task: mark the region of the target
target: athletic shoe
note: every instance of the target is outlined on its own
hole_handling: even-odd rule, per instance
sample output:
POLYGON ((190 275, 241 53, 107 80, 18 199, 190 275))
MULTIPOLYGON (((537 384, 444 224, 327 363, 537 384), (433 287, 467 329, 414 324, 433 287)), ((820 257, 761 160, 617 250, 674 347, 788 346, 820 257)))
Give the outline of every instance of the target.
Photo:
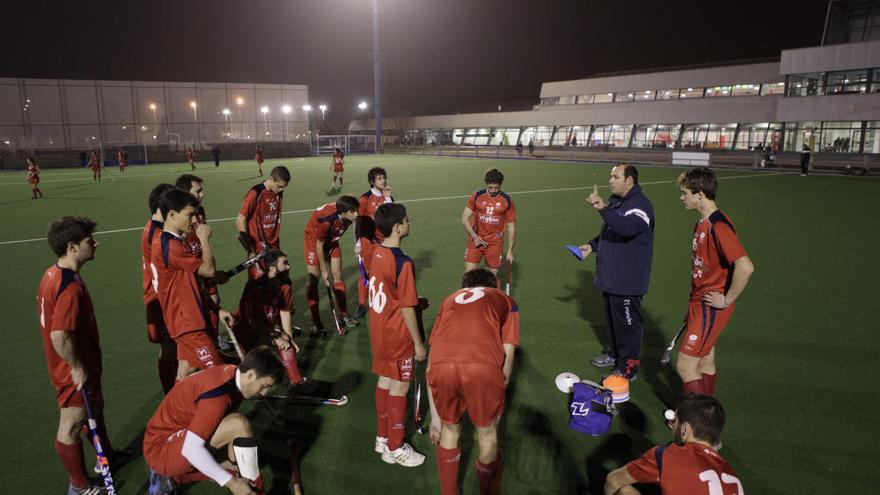
POLYGON ((614 375, 623 377, 627 379, 631 382, 638 381, 638 373, 636 372, 628 375, 625 371, 615 369, 612 373, 603 377, 603 380, 609 376, 614 375))
POLYGON ((314 337, 327 338, 328 334, 327 330, 323 327, 323 325, 320 326, 316 325, 312 325, 311 330, 311 335, 314 337))
POLYGON ((85 487, 77 489, 70 483, 68 490, 67 495, 103 495, 109 492, 107 490, 104 486, 102 482, 90 481, 85 487))
MULTIPOLYGON (((134 452, 126 450, 115 451, 109 460, 109 464, 113 469, 115 471, 126 465, 139 455, 134 452)), ((101 467, 102 465, 100 461, 97 461, 93 468, 94 474, 101 474, 101 467)))
POLYGON ((393 450, 389 450, 387 444, 383 447, 382 460, 389 464, 398 464, 407 467, 415 467, 424 463, 425 459, 425 455, 417 452, 407 443, 403 443, 400 448, 393 450))
POLYGON ((358 325, 359 321, 355 318, 345 313, 340 319, 340 323, 349 328, 352 328, 358 325))
POLYGON ((218 350, 222 352, 234 352, 234 347, 230 338, 226 335, 220 334, 217 339, 218 350))
POLYGON ((173 495, 176 491, 176 484, 172 478, 160 475, 151 469, 149 475, 149 484, 148 491, 149 495, 173 495))
POLYGON ((590 360, 590 364, 596 367, 610 367, 615 366, 616 362, 615 358, 607 353, 603 352, 603 354, 590 360))
POLYGON ((361 320, 366 316, 367 316, 368 311, 367 307, 363 305, 359 305, 355 313, 355 318, 359 319, 357 320, 361 320))
POLYGON ((388 437, 382 437, 376 436, 375 442, 374 451, 379 454, 383 454, 388 441, 388 437))

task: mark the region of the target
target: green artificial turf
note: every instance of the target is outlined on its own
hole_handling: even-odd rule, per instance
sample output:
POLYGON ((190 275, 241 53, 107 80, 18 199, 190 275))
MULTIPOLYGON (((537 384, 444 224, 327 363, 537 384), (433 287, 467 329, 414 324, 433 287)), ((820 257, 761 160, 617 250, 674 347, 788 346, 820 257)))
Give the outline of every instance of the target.
MULTIPOLYGON (((656 363, 684 313, 689 288, 691 231, 698 214, 683 209, 675 183, 680 168, 641 168, 641 182, 657 213, 652 285, 644 301, 646 328, 642 375, 608 435, 593 439, 568 429, 567 397, 556 390, 553 377, 564 370, 595 380, 602 375, 587 362, 601 350, 606 331, 599 291, 592 286, 594 258, 578 263, 562 246, 582 243, 599 232, 599 216, 583 201, 594 181, 607 188, 608 164, 402 156, 352 156, 347 158, 345 193, 358 195, 367 189, 366 171, 377 164, 387 168, 394 196, 408 208, 413 228, 403 247, 415 261, 419 293, 435 302, 424 317, 429 329, 440 301, 456 288, 462 271, 466 236, 459 220, 468 195, 481 187, 483 170, 498 166, 507 176, 502 188, 516 201, 518 224, 512 294, 522 310, 521 340, 500 437, 505 464, 504 493, 601 493, 605 473, 671 437, 662 420, 663 409, 681 388, 673 367, 662 368, 656 363)), ((719 205, 731 218, 757 270, 718 346, 718 396, 729 412, 722 453, 738 473, 748 493, 873 493, 879 461, 877 411, 878 302, 880 182, 875 180, 720 170, 719 205)), ((82 272, 95 304, 104 354, 103 382, 109 431, 115 446, 137 448, 146 423, 163 395, 155 372, 158 348, 147 341, 141 294, 140 232, 148 217, 147 196, 152 186, 189 171, 185 164, 136 166, 94 185, 87 169, 45 170, 41 176, 45 199, 32 201, 24 173, 0 174, 2 280, 3 396, 0 490, 4 493, 61 493, 68 482, 52 447, 58 416, 43 354, 34 301, 39 278, 55 259, 43 238, 49 221, 64 215, 87 215, 98 221, 100 248, 82 272)), ((373 451, 375 420, 368 331, 365 322, 345 337, 318 341, 299 336, 303 372, 322 384, 319 393, 349 395, 346 407, 276 405, 277 419, 260 402, 246 402, 241 409, 250 416, 262 445, 261 456, 271 493, 285 493, 288 479, 287 445, 292 441, 303 449, 302 474, 306 493, 437 493, 439 486, 428 436, 411 435, 413 445, 429 457, 423 466, 410 469, 384 464, 373 451)), ((311 210, 339 195, 329 193, 329 157, 302 159, 269 159, 266 165, 287 164, 294 178, 285 195, 281 240, 293 263, 295 323, 307 329, 301 232, 311 210)), ((218 168, 203 163, 196 172, 205 179, 206 203, 218 264, 229 268, 243 259, 233 221, 246 190, 258 181, 254 162, 230 162, 218 168)), ((141 456, 119 470, 123 493, 144 493, 148 470, 141 456)), ((463 434, 462 493, 476 493, 474 430, 463 434)), ((356 276, 351 234, 341 244, 351 304, 354 308, 356 276)), ((220 290, 226 307, 235 306, 245 279, 241 275, 220 290)), ((226 493, 207 483, 191 488, 188 493, 226 493)))

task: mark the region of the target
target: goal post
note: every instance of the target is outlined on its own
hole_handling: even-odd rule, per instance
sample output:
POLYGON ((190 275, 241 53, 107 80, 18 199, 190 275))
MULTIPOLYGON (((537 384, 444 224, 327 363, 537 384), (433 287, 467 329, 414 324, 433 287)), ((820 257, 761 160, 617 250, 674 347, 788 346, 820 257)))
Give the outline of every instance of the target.
POLYGON ((316 135, 312 151, 314 155, 326 155, 333 154, 337 147, 346 155, 355 154, 371 154, 376 152, 375 140, 375 136, 371 135, 316 135))

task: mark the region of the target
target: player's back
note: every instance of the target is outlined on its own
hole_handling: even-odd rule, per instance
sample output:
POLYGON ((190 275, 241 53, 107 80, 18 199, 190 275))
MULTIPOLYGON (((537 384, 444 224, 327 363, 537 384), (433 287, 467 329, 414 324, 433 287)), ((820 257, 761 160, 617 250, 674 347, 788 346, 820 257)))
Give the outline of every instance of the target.
POLYGON ((321 240, 324 242, 334 242, 339 240, 348 227, 350 223, 341 218, 337 211, 335 203, 327 203, 316 209, 312 214, 306 225, 305 232, 305 236, 311 240, 321 240))
POLYGON ((688 442, 683 447, 673 443, 666 446, 662 452, 662 466, 660 480, 661 490, 664 495, 687 494, 692 495, 745 495, 741 483, 732 467, 720 456, 716 450, 696 442, 688 442))
POLYGON ((160 235, 163 229, 163 222, 157 221, 151 218, 147 223, 142 233, 141 243, 142 253, 142 285, 145 302, 156 297, 156 290, 153 283, 154 281, 151 267, 152 249, 154 238, 160 235))

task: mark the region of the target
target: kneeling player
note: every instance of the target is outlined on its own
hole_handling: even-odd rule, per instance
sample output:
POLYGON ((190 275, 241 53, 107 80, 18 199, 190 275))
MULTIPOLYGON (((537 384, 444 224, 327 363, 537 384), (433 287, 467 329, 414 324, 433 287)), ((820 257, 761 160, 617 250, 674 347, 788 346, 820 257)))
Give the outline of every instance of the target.
POLYGON ((686 394, 679 403, 673 425, 674 442, 651 448, 638 459, 608 474, 604 488, 605 495, 631 495, 640 493, 630 485, 637 483, 657 484, 664 494, 719 495, 744 495, 742 484, 729 464, 721 457, 713 446, 719 444, 725 421, 725 411, 716 399, 705 395, 686 394))
MULTIPOLYGON (((233 442, 238 438, 253 438, 253 432, 247 417, 235 412, 242 400, 262 396, 282 378, 283 370, 275 350, 263 345, 248 353, 238 367, 231 365, 217 366, 189 377, 176 385, 164 399, 148 423, 144 436, 143 447, 144 457, 150 470, 150 495, 158 495, 172 492, 176 484, 212 480, 237 495, 256 493, 249 481, 227 470, 235 461, 233 442)), ((258 476, 257 485, 263 481, 258 476)))
POLYGON ((306 381, 299 371, 296 354, 300 350, 294 341, 291 321, 292 305, 292 291, 289 276, 290 267, 287 255, 282 250, 270 249, 264 258, 265 274, 254 280, 249 280, 246 284, 239 303, 239 311, 234 316, 236 322, 231 329, 242 348, 243 352, 247 352, 257 346, 261 341, 271 340, 278 350, 285 368, 286 373, 291 385, 300 385, 306 381))
POLYGON ((426 350, 419 333, 416 310, 420 303, 416 292, 413 261, 400 249, 401 239, 408 235, 410 226, 405 207, 398 203, 382 204, 376 211, 375 224, 385 237, 383 243, 375 247, 371 265, 372 269, 369 283, 370 307, 370 337, 372 356, 372 371, 379 377, 375 394, 377 417, 377 435, 375 443, 375 451, 382 454, 382 460, 387 463, 411 467, 421 465, 425 459, 424 455, 415 451, 410 445, 404 442, 404 434, 407 405, 407 395, 413 376, 413 360, 423 361, 426 357, 426 350))
POLYGON ((514 300, 496 288, 496 277, 487 269, 475 269, 464 274, 460 290, 447 297, 440 308, 430 338, 431 353, 427 375, 431 400, 437 413, 432 415, 432 436, 439 420, 442 424, 436 462, 443 494, 457 494, 458 471, 461 453, 458 443, 461 430, 460 421, 465 410, 477 429, 479 447, 478 460, 475 466, 480 486, 480 493, 493 494, 498 492, 501 478, 502 462, 498 449, 497 429, 504 407, 505 389, 512 372, 515 348, 519 343, 519 312, 514 300))

